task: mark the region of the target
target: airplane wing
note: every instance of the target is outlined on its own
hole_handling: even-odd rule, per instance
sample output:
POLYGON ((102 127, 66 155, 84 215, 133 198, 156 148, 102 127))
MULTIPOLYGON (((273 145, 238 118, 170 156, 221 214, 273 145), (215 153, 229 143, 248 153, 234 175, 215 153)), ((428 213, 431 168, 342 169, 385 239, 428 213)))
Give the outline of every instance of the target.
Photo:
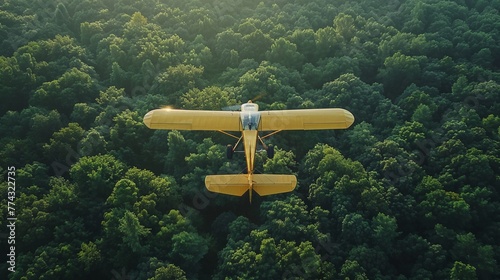
POLYGON ((259 130, 266 131, 289 130, 311 130, 334 129, 345 129, 352 125, 354 121, 354 116, 348 110, 337 108, 330 108, 328 109, 310 109, 288 110, 262 111, 259 130))
POLYGON ((219 130, 228 131, 241 131, 240 117, 239 112, 221 111, 186 110, 170 109, 157 109, 149 112, 145 115, 143 121, 148 128, 153 129, 180 130, 198 130, 215 131, 219 130))

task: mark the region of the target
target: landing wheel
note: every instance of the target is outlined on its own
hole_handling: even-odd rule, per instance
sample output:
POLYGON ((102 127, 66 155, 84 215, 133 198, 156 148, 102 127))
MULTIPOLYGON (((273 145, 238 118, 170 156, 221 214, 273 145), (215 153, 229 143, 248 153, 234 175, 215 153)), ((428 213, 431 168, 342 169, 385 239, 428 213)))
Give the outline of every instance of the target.
POLYGON ((233 157, 234 152, 233 147, 233 146, 229 144, 228 146, 227 144, 226 153, 228 159, 232 159, 233 157))
POLYGON ((269 146, 268 144, 267 153, 268 158, 272 159, 273 158, 275 153, 274 151, 274 147, 271 143, 269 146))

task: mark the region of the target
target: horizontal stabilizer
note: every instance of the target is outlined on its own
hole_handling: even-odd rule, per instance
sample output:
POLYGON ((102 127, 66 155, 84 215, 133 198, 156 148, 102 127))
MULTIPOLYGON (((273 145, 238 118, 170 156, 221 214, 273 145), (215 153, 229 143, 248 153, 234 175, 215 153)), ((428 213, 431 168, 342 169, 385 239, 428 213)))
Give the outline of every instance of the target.
POLYGON ((205 181, 206 188, 210 191, 220 193, 237 196, 241 196, 246 193, 247 190, 252 189, 256 191, 261 196, 290 192, 294 190, 297 182, 296 176, 291 175, 261 174, 237 174, 233 175, 212 175, 206 176, 205 181))
POLYGON ((252 178, 253 180, 253 188, 260 196, 264 196, 274 194, 284 193, 294 191, 297 181, 296 177, 293 175, 286 175, 264 174, 254 174, 252 178))
POLYGON ((220 193, 237 196, 242 196, 249 188, 248 174, 239 174, 237 175, 212 175, 206 176, 205 181, 206 188, 210 191, 220 193))

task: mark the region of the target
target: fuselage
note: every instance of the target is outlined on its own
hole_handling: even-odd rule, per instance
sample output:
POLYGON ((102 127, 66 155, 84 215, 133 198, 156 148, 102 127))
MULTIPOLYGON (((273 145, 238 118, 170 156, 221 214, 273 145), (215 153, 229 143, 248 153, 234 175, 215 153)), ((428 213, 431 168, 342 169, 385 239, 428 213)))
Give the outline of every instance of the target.
POLYGON ((260 113, 258 110, 258 105, 250 101, 241 106, 240 118, 243 130, 242 129, 243 142, 247 167, 249 190, 250 202, 252 198, 253 184, 253 178, 255 156, 258 137, 258 129, 260 122, 260 113))
POLYGON ((250 101, 241 106, 240 118, 243 130, 242 132, 243 136, 243 140, 248 174, 253 174, 254 166, 254 162, 258 137, 258 129, 260 121, 260 113, 258 110, 258 105, 250 101))

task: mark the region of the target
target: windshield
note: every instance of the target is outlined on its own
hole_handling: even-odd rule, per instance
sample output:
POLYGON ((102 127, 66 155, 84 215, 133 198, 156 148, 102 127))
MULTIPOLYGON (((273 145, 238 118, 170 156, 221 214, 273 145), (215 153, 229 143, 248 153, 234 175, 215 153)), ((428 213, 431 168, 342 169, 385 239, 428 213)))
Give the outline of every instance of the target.
POLYGON ((257 130, 259 124, 260 118, 260 113, 258 112, 241 112, 241 119, 243 130, 257 130))

